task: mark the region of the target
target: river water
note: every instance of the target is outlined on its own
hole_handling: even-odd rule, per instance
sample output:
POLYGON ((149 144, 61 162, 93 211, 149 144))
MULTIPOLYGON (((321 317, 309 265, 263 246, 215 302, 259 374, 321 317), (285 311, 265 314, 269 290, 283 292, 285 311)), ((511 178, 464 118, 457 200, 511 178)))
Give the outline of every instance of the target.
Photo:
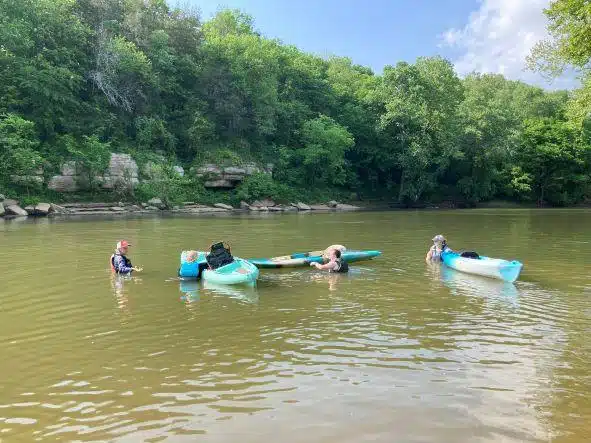
POLYGON ((587 442, 591 437, 591 210, 474 210, 311 214, 249 215, 229 217, 0 221, 0 357, 0 441, 229 442, 336 442, 587 442), (181 249, 203 249, 218 238, 228 240, 236 257, 263 257, 321 248, 337 242, 353 249, 381 249, 384 256, 352 265, 350 275, 329 275, 308 269, 262 270, 257 289, 213 287, 178 282, 176 274, 181 249), (493 257, 518 258, 526 264, 520 280, 514 285, 464 274, 423 262, 432 236, 445 233, 452 248, 475 250, 493 257), (112 278, 107 264, 116 240, 123 238, 133 243, 130 258, 145 271, 131 279, 112 278))

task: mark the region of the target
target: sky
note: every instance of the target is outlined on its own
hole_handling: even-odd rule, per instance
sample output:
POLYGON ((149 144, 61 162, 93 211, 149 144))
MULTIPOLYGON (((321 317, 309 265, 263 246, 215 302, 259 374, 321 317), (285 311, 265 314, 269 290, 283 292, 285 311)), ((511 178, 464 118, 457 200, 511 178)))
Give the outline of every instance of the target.
MULTIPOLYGON (((549 83, 539 74, 525 71, 525 58, 534 44, 547 36, 544 9, 551 0, 182 0, 179 4, 199 8, 204 20, 211 18, 219 8, 239 9, 253 16, 256 29, 268 38, 277 38, 287 44, 293 44, 302 50, 322 56, 336 55, 350 57, 354 63, 370 67, 379 75, 386 65, 394 65, 399 61, 413 62, 417 57, 440 55, 452 61, 458 74, 462 76, 474 71, 501 74, 510 79, 520 80, 549 89, 570 88, 576 85, 572 73, 549 83)), ((177 6, 179 0, 168 0, 172 6, 177 6)))

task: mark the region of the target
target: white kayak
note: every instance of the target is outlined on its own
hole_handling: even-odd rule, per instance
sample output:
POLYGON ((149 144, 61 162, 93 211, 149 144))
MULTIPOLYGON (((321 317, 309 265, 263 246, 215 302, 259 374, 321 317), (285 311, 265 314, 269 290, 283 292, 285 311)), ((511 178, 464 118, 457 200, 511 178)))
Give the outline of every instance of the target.
POLYGON ((481 256, 477 258, 471 258, 463 257, 458 253, 449 251, 442 254, 442 260, 446 266, 459 271, 471 274, 494 278, 513 283, 517 280, 523 267, 522 263, 516 260, 508 261, 508 260, 492 258, 481 256))

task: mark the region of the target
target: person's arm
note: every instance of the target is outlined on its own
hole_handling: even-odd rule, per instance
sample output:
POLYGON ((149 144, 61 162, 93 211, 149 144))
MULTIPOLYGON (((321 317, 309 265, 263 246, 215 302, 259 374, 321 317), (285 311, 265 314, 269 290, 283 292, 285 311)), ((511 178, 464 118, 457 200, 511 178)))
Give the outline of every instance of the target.
POLYGON ((433 251, 433 247, 431 247, 428 252, 425 260, 428 262, 432 261, 433 251))
POLYGON ((322 265, 313 261, 310 265, 315 267, 319 270, 333 270, 336 264, 334 261, 331 261, 327 263, 322 265))

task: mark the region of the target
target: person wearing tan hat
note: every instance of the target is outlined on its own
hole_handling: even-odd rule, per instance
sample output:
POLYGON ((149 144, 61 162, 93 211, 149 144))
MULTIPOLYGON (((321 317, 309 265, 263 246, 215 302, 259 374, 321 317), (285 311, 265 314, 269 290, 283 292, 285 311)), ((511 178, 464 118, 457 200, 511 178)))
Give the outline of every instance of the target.
POLYGON ((426 256, 426 262, 440 261, 442 260, 441 256, 443 252, 452 250, 447 246, 447 241, 443 235, 436 235, 432 240, 434 244, 429 250, 426 256))
POLYGON ((115 253, 111 257, 110 262, 112 271, 118 274, 129 274, 134 271, 141 272, 142 268, 138 267, 134 267, 131 262, 126 255, 131 244, 125 240, 117 242, 115 253))

